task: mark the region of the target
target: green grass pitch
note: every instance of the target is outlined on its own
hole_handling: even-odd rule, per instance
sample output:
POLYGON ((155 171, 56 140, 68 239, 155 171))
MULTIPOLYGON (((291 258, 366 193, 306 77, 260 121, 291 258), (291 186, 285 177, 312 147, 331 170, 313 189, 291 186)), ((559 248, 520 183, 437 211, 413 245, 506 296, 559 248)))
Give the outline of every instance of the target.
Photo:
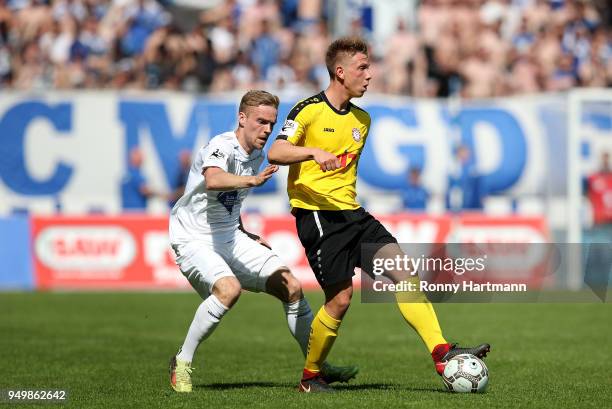
MULTIPOLYGON (((299 349, 288 333, 281 304, 267 295, 245 294, 210 339, 201 346, 194 362, 194 394, 176 395, 168 385, 167 362, 180 344, 199 301, 193 293, 0 293, 0 388, 69 389, 68 403, 46 407, 101 408, 347 408, 596 408, 612 408, 612 374, 611 367, 612 335, 611 304, 450 304, 435 306, 448 340, 471 344, 484 341, 492 343, 492 351, 486 361, 491 373, 488 393, 475 395, 447 393, 435 372, 430 358, 420 340, 404 322, 393 304, 361 304, 357 293, 329 360, 337 364, 356 363, 362 369, 357 379, 337 389, 341 392, 333 395, 297 394, 296 387, 303 362, 299 349)), ((314 309, 318 309, 322 300, 319 291, 306 294, 314 309)))

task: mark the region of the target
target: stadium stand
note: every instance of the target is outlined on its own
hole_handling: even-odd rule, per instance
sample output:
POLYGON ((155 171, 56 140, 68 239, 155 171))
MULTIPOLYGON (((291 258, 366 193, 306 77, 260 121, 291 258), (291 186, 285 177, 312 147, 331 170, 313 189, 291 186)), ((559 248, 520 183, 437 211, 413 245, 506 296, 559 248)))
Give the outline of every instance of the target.
POLYGON ((612 83, 612 40, 610 26, 610 11, 605 1, 567 0, 422 0, 394 22, 396 29, 384 32, 372 15, 385 2, 371 1, 369 6, 352 8, 345 28, 330 19, 331 9, 348 1, 317 1, 231 0, 202 2, 206 9, 188 9, 175 2, 147 0, 0 0, 0 89, 36 90, 57 89, 167 89, 197 92, 215 92, 261 88, 307 95, 326 86, 328 80, 324 62, 324 51, 331 38, 341 34, 359 34, 371 40, 375 75, 369 92, 426 97, 458 96, 476 98, 565 90, 576 86, 609 87, 612 83))

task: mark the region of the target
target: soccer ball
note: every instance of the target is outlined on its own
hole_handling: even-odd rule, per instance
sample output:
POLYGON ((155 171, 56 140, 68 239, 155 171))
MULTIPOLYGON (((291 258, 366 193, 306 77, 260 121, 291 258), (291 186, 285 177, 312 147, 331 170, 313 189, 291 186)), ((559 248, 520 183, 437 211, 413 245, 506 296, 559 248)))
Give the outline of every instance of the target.
POLYGON ((445 367, 442 377, 444 383, 449 391, 463 393, 469 393, 484 392, 488 384, 488 369, 482 360, 475 356, 470 354, 462 354, 456 356, 449 360, 445 367))

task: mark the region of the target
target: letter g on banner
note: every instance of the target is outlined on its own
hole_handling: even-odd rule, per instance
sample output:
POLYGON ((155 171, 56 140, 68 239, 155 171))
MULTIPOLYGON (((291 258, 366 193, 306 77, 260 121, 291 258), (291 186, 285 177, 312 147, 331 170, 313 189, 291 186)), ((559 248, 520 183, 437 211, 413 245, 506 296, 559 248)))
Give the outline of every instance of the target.
MULTIPOLYGON (((496 137, 500 152, 500 163, 491 171, 483 175, 483 183, 488 193, 498 193, 509 189, 517 183, 526 167, 527 157, 527 144, 525 134, 517 118, 507 111, 500 108, 475 108, 464 108, 458 116, 457 121, 461 129, 462 143, 466 144, 475 155, 476 150, 475 128, 478 123, 485 123, 493 127, 497 133, 496 137)), ((472 160, 476 161, 483 160, 473 156, 472 160)))
POLYGON ((73 172, 73 168, 59 161, 52 175, 45 180, 37 180, 33 178, 26 167, 25 151, 24 147, 27 127, 36 119, 43 118, 47 119, 58 132, 69 132, 72 127, 72 108, 70 104, 64 103, 51 106, 41 102, 25 102, 14 106, 8 110, 0 121, 0 158, 0 177, 7 186, 18 194, 34 196, 39 195, 52 195, 62 190, 69 180, 73 172))

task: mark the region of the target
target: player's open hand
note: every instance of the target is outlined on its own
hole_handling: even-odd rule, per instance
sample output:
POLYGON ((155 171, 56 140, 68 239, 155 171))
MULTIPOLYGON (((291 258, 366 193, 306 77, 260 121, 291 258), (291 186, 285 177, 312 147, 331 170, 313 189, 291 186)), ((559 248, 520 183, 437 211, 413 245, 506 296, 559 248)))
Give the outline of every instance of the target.
POLYGON ((318 149, 313 153, 313 158, 323 172, 335 170, 341 168, 341 164, 340 159, 331 153, 320 149, 318 149))
POLYGON ((266 181, 270 179, 274 173, 278 171, 279 167, 276 165, 267 165, 266 168, 257 175, 254 178, 253 186, 258 186, 263 185, 266 181))

